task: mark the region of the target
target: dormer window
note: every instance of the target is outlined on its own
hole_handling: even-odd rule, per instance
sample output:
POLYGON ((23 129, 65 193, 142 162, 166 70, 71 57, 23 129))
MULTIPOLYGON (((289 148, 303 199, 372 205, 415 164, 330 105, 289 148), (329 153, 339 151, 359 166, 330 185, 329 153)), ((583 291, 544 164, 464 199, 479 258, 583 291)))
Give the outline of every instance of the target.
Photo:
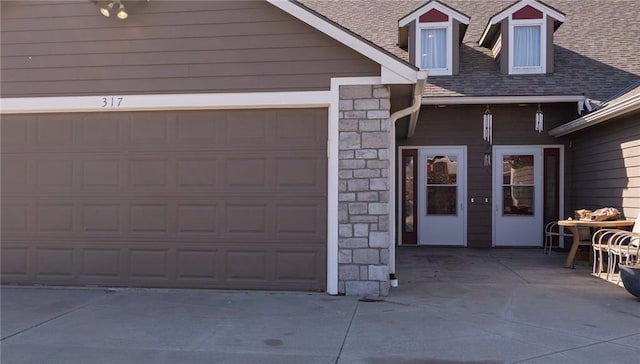
POLYGON ((480 45, 493 49, 502 73, 515 74, 540 74, 553 72, 553 31, 559 27, 565 20, 564 14, 535 0, 522 0, 505 9, 491 18, 480 40, 480 45))
POLYGON ((510 33, 510 69, 510 74, 535 73, 546 73, 545 54, 546 26, 546 19, 541 11, 540 11, 528 5, 511 14, 510 33))
POLYGON ((419 24, 419 36, 416 38, 417 42, 416 49, 420 50, 416 53, 417 59, 415 63, 422 69, 431 70, 430 75, 438 72, 445 74, 450 74, 452 59, 450 49, 451 47, 449 23, 436 23, 430 24, 419 24))
POLYGON ((429 76, 448 75, 456 74, 458 69, 458 49, 469 21, 467 16, 437 1, 431 1, 399 20, 399 45, 409 51, 411 62, 420 68, 429 71, 429 76))

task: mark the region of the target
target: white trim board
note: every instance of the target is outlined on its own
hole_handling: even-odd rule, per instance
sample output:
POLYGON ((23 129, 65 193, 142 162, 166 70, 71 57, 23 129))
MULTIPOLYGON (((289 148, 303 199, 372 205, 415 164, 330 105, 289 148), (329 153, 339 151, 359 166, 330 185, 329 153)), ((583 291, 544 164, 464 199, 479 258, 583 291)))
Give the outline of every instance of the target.
POLYGON ((228 93, 184 94, 120 95, 73 96, 51 97, 0 98, 0 114, 49 113, 84 112, 146 111, 179 110, 229 109, 248 108, 307 107, 328 106, 331 102, 332 95, 330 91, 303 91, 299 92, 228 93))

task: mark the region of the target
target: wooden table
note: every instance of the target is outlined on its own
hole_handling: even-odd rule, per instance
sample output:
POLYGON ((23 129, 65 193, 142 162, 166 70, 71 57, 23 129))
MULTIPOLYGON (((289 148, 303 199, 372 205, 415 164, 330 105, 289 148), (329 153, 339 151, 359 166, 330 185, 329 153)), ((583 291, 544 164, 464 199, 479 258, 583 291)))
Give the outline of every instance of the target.
POLYGON ((581 242, 578 227, 586 227, 598 229, 605 228, 620 228, 634 225, 634 221, 624 220, 598 221, 565 220, 558 220, 558 225, 566 227, 570 230, 573 236, 573 242, 567 258, 564 265, 565 268, 572 268, 574 259, 577 251, 580 245, 587 246, 591 246, 591 240, 581 242))

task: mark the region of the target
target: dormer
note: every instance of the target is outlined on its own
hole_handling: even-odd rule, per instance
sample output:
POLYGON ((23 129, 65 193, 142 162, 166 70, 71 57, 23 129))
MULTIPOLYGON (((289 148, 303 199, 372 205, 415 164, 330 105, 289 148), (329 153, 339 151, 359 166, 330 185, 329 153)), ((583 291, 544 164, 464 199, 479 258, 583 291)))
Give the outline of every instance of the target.
POLYGON ((500 72, 506 74, 539 74, 552 73, 554 64, 553 49, 553 33, 565 20, 565 14, 545 4, 535 0, 521 0, 491 17, 479 41, 481 46, 491 49, 499 64, 500 72))
POLYGON ((423 70, 427 70, 430 76, 458 74, 459 56, 459 48, 469 23, 470 18, 462 13, 451 8, 438 1, 434 0, 427 3, 399 20, 399 46, 409 52, 410 62, 423 70))

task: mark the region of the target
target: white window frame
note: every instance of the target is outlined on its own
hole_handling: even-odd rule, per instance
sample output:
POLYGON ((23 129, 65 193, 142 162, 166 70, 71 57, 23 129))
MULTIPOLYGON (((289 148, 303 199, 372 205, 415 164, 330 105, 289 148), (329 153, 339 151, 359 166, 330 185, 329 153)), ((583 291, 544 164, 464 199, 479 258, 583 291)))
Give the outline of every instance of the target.
POLYGON ((452 75, 453 62, 452 58, 453 48, 453 41, 452 37, 453 21, 451 16, 449 16, 449 20, 445 22, 431 22, 421 23, 416 19, 416 31, 414 64, 424 70, 428 70, 429 76, 448 75, 452 75), (421 45, 422 29, 445 29, 446 33, 446 68, 423 68, 421 65, 422 52, 421 45))
POLYGON ((547 31, 547 17, 544 13, 542 19, 513 19, 512 14, 509 18, 509 74, 542 74, 546 73, 546 69, 547 31), (514 53, 515 49, 514 40, 514 28, 518 26, 540 26, 540 66, 536 66, 514 67, 514 53))

